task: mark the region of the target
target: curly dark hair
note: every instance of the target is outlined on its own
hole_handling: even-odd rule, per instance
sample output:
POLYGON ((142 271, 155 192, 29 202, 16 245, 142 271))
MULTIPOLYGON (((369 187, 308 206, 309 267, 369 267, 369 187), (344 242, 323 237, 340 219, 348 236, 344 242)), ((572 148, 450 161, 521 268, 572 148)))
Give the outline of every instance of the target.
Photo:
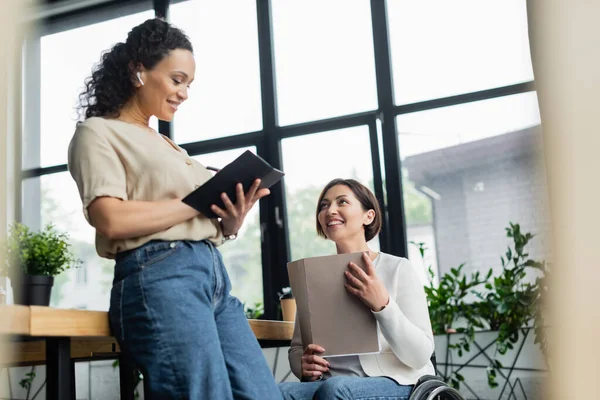
POLYGON ((160 18, 150 19, 135 27, 129 32, 125 42, 119 42, 110 49, 102 54, 100 62, 94 66, 92 75, 85 80, 85 89, 79 96, 79 103, 80 117, 83 110, 85 110, 85 119, 95 116, 117 118, 123 106, 135 93, 134 76, 137 66, 141 64, 147 69, 151 69, 173 50, 178 49, 193 51, 192 44, 184 32, 160 18))
POLYGON ((325 238, 327 238, 318 220, 321 209, 320 206, 323 199, 328 190, 337 185, 344 185, 351 189, 351 190, 358 200, 365 211, 373 209, 375 213, 374 220, 368 225, 364 225, 366 242, 372 239, 381 231, 383 220, 381 208, 377 199, 370 189, 354 179, 342 179, 338 178, 329 182, 322 190, 317 203, 316 216, 316 228, 318 236, 325 238))

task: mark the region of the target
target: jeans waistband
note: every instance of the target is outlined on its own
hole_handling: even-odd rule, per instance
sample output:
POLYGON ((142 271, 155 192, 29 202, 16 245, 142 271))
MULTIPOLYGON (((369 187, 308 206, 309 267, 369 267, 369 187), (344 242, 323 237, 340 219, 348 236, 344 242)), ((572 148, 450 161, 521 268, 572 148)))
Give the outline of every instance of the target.
MULTIPOLYGON (((135 248, 119 252, 115 256, 115 262, 118 263, 132 254, 142 249, 147 246, 162 242, 174 242, 167 240, 152 240, 145 243, 135 248)), ((192 241, 186 240, 180 242, 188 242, 193 244, 196 243, 202 243, 202 242, 214 248, 214 244, 208 239, 198 241, 192 241)))

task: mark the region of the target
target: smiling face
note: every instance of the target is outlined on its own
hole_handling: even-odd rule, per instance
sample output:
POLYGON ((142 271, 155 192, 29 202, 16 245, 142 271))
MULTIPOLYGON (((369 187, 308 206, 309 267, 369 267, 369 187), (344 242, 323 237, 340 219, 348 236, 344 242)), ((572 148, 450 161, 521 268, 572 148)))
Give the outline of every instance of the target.
POLYGON ((373 209, 365 210, 363 206, 350 187, 342 184, 338 184, 330 188, 324 195, 319 205, 318 220, 320 227, 327 238, 337 243, 346 242, 366 242, 365 235, 365 225, 371 224, 375 216, 375 212, 373 209))
POLYGON ((140 75, 143 85, 139 81, 136 75, 135 83, 138 89, 136 95, 138 104, 143 114, 150 116, 155 115, 159 120, 171 121, 178 108, 188 97, 188 92, 190 85, 194 79, 195 71, 195 61, 193 55, 190 51, 181 49, 173 50, 150 70, 141 67, 140 75))

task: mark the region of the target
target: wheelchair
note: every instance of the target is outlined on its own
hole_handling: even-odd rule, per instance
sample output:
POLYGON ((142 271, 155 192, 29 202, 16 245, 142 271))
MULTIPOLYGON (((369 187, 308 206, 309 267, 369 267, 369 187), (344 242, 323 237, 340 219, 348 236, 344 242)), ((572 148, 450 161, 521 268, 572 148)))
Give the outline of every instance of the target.
MULTIPOLYGON (((419 379, 412 391, 409 400, 465 400, 463 396, 455 389, 451 387, 446 383, 445 383, 440 376, 432 375, 425 375, 419 379)), ((437 361, 434 353, 431 358, 432 363, 437 374, 437 361)))

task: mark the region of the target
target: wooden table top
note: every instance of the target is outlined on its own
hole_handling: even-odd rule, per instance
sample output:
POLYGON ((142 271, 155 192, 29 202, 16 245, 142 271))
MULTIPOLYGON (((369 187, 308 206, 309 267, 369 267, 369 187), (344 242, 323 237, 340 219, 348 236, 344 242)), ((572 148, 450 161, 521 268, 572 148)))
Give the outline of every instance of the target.
MULTIPOLYGON (((63 309, 37 306, 3 305, 0 309, 0 335, 19 335, 37 337, 111 337, 107 312, 83 310, 63 309)), ((251 328, 258 340, 291 340, 294 326, 292 322, 265 320, 248 320, 251 328)))
MULTIPOLYGON (((71 358, 82 360, 104 356, 109 358, 120 351, 118 344, 110 333, 107 312, 82 310, 62 309, 47 307, 12 305, 2 305, 0 309, 0 347, 4 346, 4 349, 0 348, 0 365, 32 365, 45 363, 45 343, 43 339, 47 337, 71 337, 71 358), (1 335, 14 336, 31 336, 31 341, 2 341, 1 335)), ((248 320, 250 326, 258 340, 265 341, 290 341, 293 333, 293 323, 289 322, 265 320, 248 320)))

